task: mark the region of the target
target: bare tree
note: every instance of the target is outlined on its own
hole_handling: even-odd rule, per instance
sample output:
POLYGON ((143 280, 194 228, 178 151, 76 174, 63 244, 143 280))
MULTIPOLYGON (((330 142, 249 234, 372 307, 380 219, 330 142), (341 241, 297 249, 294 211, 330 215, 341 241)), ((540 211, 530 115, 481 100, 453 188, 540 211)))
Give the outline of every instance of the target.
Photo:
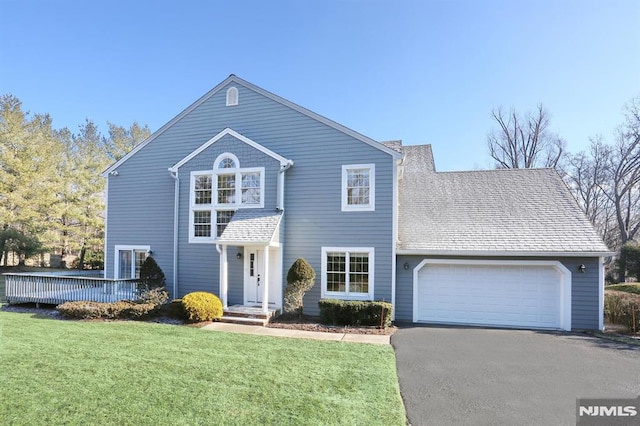
POLYGON ((616 219, 620 234, 620 246, 634 239, 640 230, 640 94, 629 102, 626 107, 625 122, 616 132, 616 142, 613 149, 612 177, 613 181, 609 196, 615 207, 616 219))
POLYGON ((611 188, 612 174, 611 166, 612 162, 612 147, 606 144, 601 136, 592 139, 588 152, 582 151, 575 155, 570 155, 567 164, 567 174, 565 178, 578 203, 608 246, 614 248, 618 247, 619 236, 615 219, 615 209, 608 192, 611 188))
POLYGON ((490 155, 496 162, 496 168, 515 168, 558 167, 565 152, 566 142, 549 129, 550 117, 543 105, 539 104, 535 112, 520 116, 513 107, 508 114, 503 111, 501 107, 492 110, 491 116, 500 127, 491 131, 486 137, 490 155))

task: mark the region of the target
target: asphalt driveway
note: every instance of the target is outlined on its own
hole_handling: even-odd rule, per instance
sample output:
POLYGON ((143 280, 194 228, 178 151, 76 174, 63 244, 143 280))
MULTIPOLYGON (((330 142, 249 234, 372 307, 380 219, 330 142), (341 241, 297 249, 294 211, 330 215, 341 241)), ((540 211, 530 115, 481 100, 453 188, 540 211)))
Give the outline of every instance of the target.
POLYGON ((399 383, 411 425, 576 425, 576 398, 637 398, 640 394, 640 348, 578 334, 476 328, 406 327, 398 330, 392 337, 391 342, 396 352, 399 383))

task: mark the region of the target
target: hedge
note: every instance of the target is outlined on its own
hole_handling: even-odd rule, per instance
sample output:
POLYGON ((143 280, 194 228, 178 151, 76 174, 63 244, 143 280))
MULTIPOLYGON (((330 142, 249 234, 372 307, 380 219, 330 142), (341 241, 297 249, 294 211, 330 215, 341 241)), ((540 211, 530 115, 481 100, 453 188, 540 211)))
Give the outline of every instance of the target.
POLYGON ((391 303, 378 301, 346 301, 334 299, 324 299, 319 301, 320 315, 320 321, 324 324, 350 326, 375 326, 383 328, 389 327, 392 322, 392 307, 391 303))
POLYGON ((164 288, 156 288, 142 293, 139 299, 135 301, 125 300, 109 303, 105 303, 89 301, 81 301, 67 302, 59 305, 55 308, 62 315, 68 318, 81 319, 145 319, 158 313, 163 305, 168 299, 168 294, 164 288))

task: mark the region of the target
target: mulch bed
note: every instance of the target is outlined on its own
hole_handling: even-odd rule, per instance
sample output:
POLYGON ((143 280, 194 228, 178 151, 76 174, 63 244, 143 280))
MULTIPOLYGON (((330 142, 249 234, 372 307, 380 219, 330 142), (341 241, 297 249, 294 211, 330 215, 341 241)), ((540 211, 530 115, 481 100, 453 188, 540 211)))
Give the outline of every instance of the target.
POLYGON ((336 326, 320 324, 319 317, 305 316, 301 319, 282 316, 272 319, 266 326, 272 328, 294 329, 297 330, 338 333, 364 334, 379 335, 391 335, 398 329, 394 326, 384 329, 378 327, 368 326, 336 326))
MULTIPOLYGON (((301 319, 282 316, 271 320, 266 327, 275 328, 337 333, 365 334, 378 335, 392 335, 398 329, 395 327, 390 327, 386 329, 381 329, 377 327, 369 327, 363 326, 359 327, 339 326, 324 325, 319 323, 319 318, 310 316, 305 316, 301 319)), ((30 313, 35 315, 44 316, 54 319, 66 320, 66 318, 59 314, 54 305, 49 305, 41 304, 39 309, 32 303, 27 304, 9 305, 3 305, 0 309, 9 312, 30 313)), ((147 319, 147 322, 161 323, 165 324, 180 325, 197 328, 210 324, 210 322, 196 323, 187 323, 181 320, 163 315, 147 319)), ((95 320, 81 320, 84 321, 106 321, 101 319, 95 320)))

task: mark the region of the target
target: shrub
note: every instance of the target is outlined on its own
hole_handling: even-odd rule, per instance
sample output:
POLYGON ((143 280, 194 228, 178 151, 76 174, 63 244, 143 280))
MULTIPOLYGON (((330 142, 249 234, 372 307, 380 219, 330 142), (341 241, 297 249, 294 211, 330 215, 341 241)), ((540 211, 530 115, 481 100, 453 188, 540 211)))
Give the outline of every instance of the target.
POLYGON ((607 293, 605 296, 604 311, 605 317, 610 323, 624 325, 629 332, 635 333, 640 330, 640 297, 632 294, 616 293, 607 293))
POLYGON ((183 306, 181 299, 175 299, 162 306, 164 314, 169 317, 182 320, 186 319, 186 313, 183 306))
POLYGON ((222 303, 218 297, 210 293, 204 292, 196 292, 185 295, 182 299, 182 304, 187 320, 194 322, 210 321, 222 317, 223 311, 222 303))
POLYGON ((73 302, 67 302, 57 306, 56 308, 64 317, 76 319, 144 319, 157 312, 160 305, 152 303, 138 303, 130 301, 121 301, 109 303, 104 303, 88 301, 77 301, 73 302))
POLYGON ((376 326, 382 328, 386 328, 390 326, 392 322, 392 307, 391 303, 378 301, 345 301, 333 299, 324 299, 319 301, 320 315, 320 321, 325 324, 353 326, 376 326))
POLYGON ((138 283, 138 288, 141 292, 152 289, 165 286, 166 282, 165 275, 152 256, 148 256, 140 267, 140 277, 138 283))
POLYGON ((83 319, 145 319, 159 312, 161 307, 168 299, 168 294, 164 288, 157 288, 143 292, 136 301, 125 300, 111 303, 105 303, 89 301, 85 301, 67 302, 57 306, 56 308, 60 314, 68 318, 83 319))
POLYGON ((149 290, 145 290, 140 293, 137 301, 140 303, 149 303, 157 305, 163 305, 168 301, 169 297, 168 293, 164 287, 160 287, 156 288, 153 288, 149 290))
POLYGON ((301 318, 303 314, 303 300, 305 293, 313 287, 316 274, 312 266, 304 258, 298 258, 293 264, 289 270, 287 276, 287 284, 284 295, 284 311, 288 314, 295 314, 301 318))

